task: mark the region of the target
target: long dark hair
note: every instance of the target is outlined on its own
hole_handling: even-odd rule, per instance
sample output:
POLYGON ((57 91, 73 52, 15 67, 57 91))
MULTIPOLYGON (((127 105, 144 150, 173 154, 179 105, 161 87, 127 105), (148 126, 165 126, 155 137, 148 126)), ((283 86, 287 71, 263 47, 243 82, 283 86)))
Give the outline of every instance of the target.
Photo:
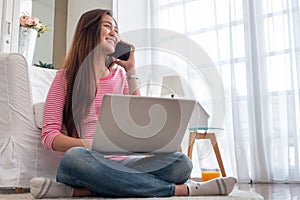
POLYGON ((79 138, 81 134, 81 121, 86 116, 95 97, 97 89, 97 79, 94 64, 94 56, 93 51, 98 45, 100 41, 100 37, 102 16, 105 14, 112 16, 111 10, 94 9, 87 12, 82 15, 77 24, 70 50, 62 67, 65 69, 66 83, 66 98, 63 113, 63 121, 66 127, 68 136, 79 138), (86 59, 88 55, 89 59, 86 59))

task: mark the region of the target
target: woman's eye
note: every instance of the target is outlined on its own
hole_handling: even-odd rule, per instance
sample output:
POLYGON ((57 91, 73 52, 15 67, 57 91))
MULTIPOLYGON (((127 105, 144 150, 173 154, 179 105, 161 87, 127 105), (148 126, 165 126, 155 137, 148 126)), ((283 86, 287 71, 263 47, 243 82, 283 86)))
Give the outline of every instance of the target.
POLYGON ((104 28, 105 26, 106 28, 111 29, 111 26, 108 24, 104 24, 104 28))
MULTIPOLYGON (((114 27, 110 24, 103 24, 103 28, 104 27, 107 29, 112 30, 113 28, 114 27)), ((117 28, 114 28, 114 30, 118 35, 119 31, 117 28)))

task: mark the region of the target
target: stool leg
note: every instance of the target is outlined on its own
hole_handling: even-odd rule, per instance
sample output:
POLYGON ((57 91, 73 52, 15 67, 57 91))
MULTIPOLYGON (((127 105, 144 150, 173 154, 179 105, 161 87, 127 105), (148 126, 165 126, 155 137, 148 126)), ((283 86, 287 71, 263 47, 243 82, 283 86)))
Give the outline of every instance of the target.
POLYGON ((222 176, 225 177, 226 177, 226 173, 225 170, 221 156, 218 145, 216 138, 214 133, 210 133, 212 134, 209 134, 209 139, 210 139, 213 146, 213 147, 217 160, 218 163, 221 171, 222 176))
POLYGON ((197 132, 190 132, 189 138, 188 149, 188 156, 191 160, 192 158, 193 147, 194 145, 197 132))

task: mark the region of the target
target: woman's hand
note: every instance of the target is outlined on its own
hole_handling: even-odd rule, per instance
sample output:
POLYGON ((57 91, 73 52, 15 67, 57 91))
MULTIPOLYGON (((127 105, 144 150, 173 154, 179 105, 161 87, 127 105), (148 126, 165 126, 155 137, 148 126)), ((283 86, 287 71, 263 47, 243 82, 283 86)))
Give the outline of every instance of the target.
POLYGON ((87 149, 91 149, 93 143, 93 139, 80 139, 83 146, 84 147, 89 148, 87 149))
POLYGON ((54 139, 52 145, 52 149, 56 151, 65 152, 69 149, 73 147, 83 147, 91 149, 93 141, 93 139, 84 139, 69 137, 69 136, 62 134, 58 134, 54 139))
MULTIPOLYGON (((127 61, 125 61, 118 59, 113 58, 113 62, 121 66, 125 69, 127 77, 134 76, 136 76, 135 61, 134 55, 135 51, 135 47, 133 45, 123 41, 120 41, 127 44, 131 46, 131 49, 129 57, 127 61)), ((129 94, 134 95, 140 95, 139 87, 138 86, 137 79, 135 78, 129 78, 131 79, 127 79, 128 83, 129 90, 129 94)))
POLYGON ((130 74, 134 74, 136 73, 135 70, 135 57, 134 59, 135 47, 133 45, 128 43, 124 41, 120 41, 123 43, 125 43, 131 46, 131 49, 129 57, 127 61, 122 60, 118 59, 117 59, 113 57, 113 63, 117 63, 115 64, 122 66, 124 68, 128 75, 130 74))

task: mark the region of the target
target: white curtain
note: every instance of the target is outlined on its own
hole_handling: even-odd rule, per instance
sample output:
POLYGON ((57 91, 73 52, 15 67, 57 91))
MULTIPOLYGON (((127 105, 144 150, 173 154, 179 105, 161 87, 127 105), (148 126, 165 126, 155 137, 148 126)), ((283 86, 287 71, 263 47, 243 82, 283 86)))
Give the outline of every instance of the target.
MULTIPOLYGON (((144 13, 147 17, 145 27, 169 30, 185 36, 198 44, 206 52, 213 62, 221 78, 225 96, 223 102, 217 102, 225 108, 223 131, 218 136, 219 143, 225 166, 228 175, 238 176, 239 181, 270 182, 299 182, 300 178, 299 158, 300 152, 300 114, 299 110, 300 60, 300 15, 299 0, 150 0, 144 0, 148 12, 144 13)), ((195 67, 188 67, 191 63, 187 60, 158 50, 152 52, 150 62, 155 62, 157 67, 152 67, 152 73, 155 77, 164 74, 164 70, 158 69, 162 62, 184 76, 193 89, 195 96, 210 113, 215 105, 210 103, 210 92, 203 83, 203 77, 199 77, 195 71, 195 67)), ((119 19, 126 18, 126 16, 117 15, 119 19)), ((127 9, 118 6, 118 10, 127 9)), ((212 115, 219 115, 214 111, 212 115)))

